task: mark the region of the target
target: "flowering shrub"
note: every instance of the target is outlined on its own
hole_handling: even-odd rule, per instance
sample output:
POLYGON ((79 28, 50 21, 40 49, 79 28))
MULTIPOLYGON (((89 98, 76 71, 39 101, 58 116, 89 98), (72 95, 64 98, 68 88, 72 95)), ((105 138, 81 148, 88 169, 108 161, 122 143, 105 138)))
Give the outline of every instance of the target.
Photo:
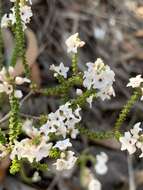
MULTIPOLYGON (((82 116, 82 109, 88 102, 91 108, 92 107, 92 103, 95 99, 99 98, 103 101, 110 98, 115 95, 113 84, 115 81, 115 72, 99 58, 94 63, 90 62, 86 63, 87 68, 83 73, 78 70, 78 52, 85 44, 85 42, 81 40, 78 33, 70 36, 66 41, 67 51, 71 57, 72 63, 70 68, 61 63, 57 66, 53 65, 50 66, 50 71, 54 73, 54 77, 58 80, 59 84, 56 86, 51 88, 39 89, 34 85, 30 78, 30 69, 26 61, 25 54, 25 42, 24 33, 33 13, 31 8, 32 2, 27 0, 11 0, 14 6, 11 9, 9 14, 2 15, 1 24, 1 28, 10 27, 14 31, 16 43, 11 62, 9 67, 2 67, 0 73, 0 93, 5 93, 8 97, 10 105, 10 112, 0 120, 0 124, 7 119, 9 121, 8 130, 8 134, 1 130, 0 131, 0 149, 1 151, 0 158, 9 157, 11 161, 10 173, 14 174, 21 171, 24 163, 26 162, 32 164, 30 165, 38 170, 47 169, 48 164, 43 162, 44 158, 48 160, 51 159, 53 168, 59 171, 64 171, 71 170, 77 163, 81 170, 81 182, 82 186, 90 190, 101 189, 101 184, 92 171, 86 167, 86 162, 90 160, 92 162, 95 173, 99 175, 105 175, 108 170, 107 164, 110 159, 103 151, 95 157, 87 152, 79 153, 76 152, 73 147, 78 135, 85 135, 89 138, 96 139, 116 138, 117 141, 121 142, 121 150, 127 150, 132 155, 138 147, 141 151, 140 157, 143 157, 143 151, 142 130, 140 127, 140 123, 135 124, 134 128, 127 132, 123 135, 120 130, 121 125, 125 120, 134 103, 140 98, 143 100, 142 94, 143 90, 142 83, 143 83, 143 79, 140 74, 134 78, 131 78, 127 86, 134 88, 134 93, 123 108, 116 121, 113 130, 101 132, 93 132, 81 126, 82 116), (29 120, 27 115, 26 121, 23 121, 20 115, 20 107, 31 94, 41 93, 46 96, 66 96, 72 87, 76 87, 74 98, 68 98, 67 96, 65 103, 58 108, 53 112, 47 115, 38 117, 38 121, 29 120), (15 72, 15 66, 18 58, 22 58, 22 63, 25 69, 25 77, 18 76, 15 72), (23 92, 17 88, 25 83, 27 83, 29 89, 29 93, 23 97, 23 92)), ((32 179, 34 182, 41 179, 38 172, 35 172, 32 179)))

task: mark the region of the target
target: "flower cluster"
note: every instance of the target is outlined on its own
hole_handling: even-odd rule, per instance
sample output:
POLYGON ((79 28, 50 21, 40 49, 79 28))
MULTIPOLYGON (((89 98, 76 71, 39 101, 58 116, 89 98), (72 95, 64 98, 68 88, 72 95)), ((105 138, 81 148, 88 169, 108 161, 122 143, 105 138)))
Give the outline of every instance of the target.
POLYGON ((23 126, 23 130, 26 134, 29 137, 27 138, 22 139, 24 140, 18 141, 15 140, 13 149, 10 156, 11 160, 15 159, 16 156, 20 161, 23 158, 27 158, 30 163, 31 161, 31 164, 34 160, 37 162, 46 157, 49 155, 49 152, 53 144, 49 142, 48 143, 49 137, 44 135, 43 135, 41 131, 36 128, 32 126, 32 122, 28 121, 27 120, 23 126))
POLYGON ((109 99, 110 99, 110 96, 115 96, 114 90, 112 86, 114 81, 115 81, 115 75, 113 71, 111 70, 109 66, 105 65, 101 59, 99 57, 94 64, 90 62, 86 64, 88 68, 88 70, 84 72, 83 81, 83 83, 84 87, 88 89, 88 90, 93 89, 97 90, 97 92, 96 96, 101 98, 102 100, 109 99))
MULTIPOLYGON (((109 99, 112 97, 110 96, 115 96, 115 93, 113 87, 113 83, 115 80, 115 73, 111 70, 109 66, 104 64, 102 60, 103 59, 98 58, 95 63, 88 62, 87 64, 86 64, 88 68, 85 72, 84 70, 83 81, 83 85, 87 90, 91 90, 92 89, 96 90, 96 97, 100 97, 102 100, 109 99)), ((68 38, 66 41, 67 49, 68 52, 71 52, 76 55, 78 48, 85 46, 85 42, 81 41, 78 33, 76 33, 68 38)), ((67 78, 67 74, 69 70, 69 67, 65 67, 63 63, 59 63, 61 64, 59 66, 51 65, 50 70, 52 70, 55 72, 54 75, 55 77, 60 76, 67 78)), ((91 108, 92 107, 92 103, 94 96, 92 93, 86 100, 89 104, 91 108)), ((81 89, 77 89, 75 93, 80 96, 84 93, 83 92, 81 89)), ((75 67, 75 62, 74 65, 75 67)))
POLYGON ((51 113, 48 115, 48 119, 46 124, 41 127, 41 129, 45 135, 48 135, 49 133, 53 133, 64 138, 66 138, 67 135, 70 135, 71 137, 71 138, 75 139, 78 133, 79 133, 77 128, 76 130, 76 124, 77 124, 81 121, 81 117, 79 112, 80 112, 81 109, 79 107, 73 111, 71 107, 70 108, 71 104, 68 102, 64 105, 60 106, 58 110, 54 113, 51 113))
POLYGON ((57 159, 56 163, 53 164, 57 167, 55 168, 60 171, 65 170, 69 170, 73 168, 75 164, 75 163, 77 160, 78 159, 74 156, 74 152, 72 151, 68 151, 64 152, 66 153, 62 152, 59 159, 57 159))
POLYGON ((51 150, 56 150, 60 151, 60 158, 53 164, 56 166, 57 170, 67 170, 71 169, 74 165, 77 159, 74 155, 74 152, 70 150, 66 150, 71 147, 72 147, 72 143, 71 143, 69 138, 67 138, 67 134, 71 136, 71 138, 76 138, 78 131, 75 127, 76 124, 80 122, 81 118, 79 113, 80 109, 81 108, 77 108, 74 112, 70 107, 70 103, 66 103, 65 105, 60 106, 60 108, 54 113, 50 113, 48 117, 47 123, 43 125, 39 128, 37 128, 33 126, 31 121, 27 120, 24 124, 23 126, 23 130, 28 137, 20 141, 14 141, 14 144, 10 157, 12 160, 16 158, 16 156, 18 160, 25 158, 31 163, 35 161, 38 162, 42 160, 43 158, 48 157, 51 150), (63 139, 56 142, 52 142, 51 136, 52 134, 56 136, 58 138, 63 139))
POLYGON ((138 88, 140 88, 142 93, 141 100, 143 100, 143 85, 142 87, 143 81, 143 77, 142 79, 141 75, 137 75, 136 77, 133 77, 129 79, 129 84, 128 82, 127 87, 138 88))
POLYGON ((140 128, 141 123, 139 122, 135 124, 133 128, 134 129, 129 130, 131 131, 125 132, 124 136, 120 137, 119 141, 121 142, 121 150, 126 150, 130 153, 128 154, 132 154, 136 152, 137 148, 141 150, 142 153, 141 153, 140 157, 143 157, 143 139, 142 128, 140 128))
MULTIPOLYGON (((41 121, 41 117, 39 117, 42 124, 42 126, 38 126, 38 121, 34 127, 33 121, 27 120, 22 124, 19 112, 20 110, 20 99, 23 95, 21 90, 17 90, 17 86, 22 84, 31 82, 28 78, 17 76, 16 75, 13 67, 3 68, 0 72, 0 93, 5 93, 9 96, 10 108, 10 112, 2 121, 8 118, 9 120, 9 125, 8 132, 5 136, 0 130, 1 141, 0 148, 0 159, 9 155, 12 162, 11 173, 18 172, 21 166, 21 161, 26 160, 32 164, 42 165, 41 162, 45 158, 54 158, 53 166, 59 171, 71 170, 74 166, 77 160, 75 153, 72 147, 72 143, 79 133, 77 126, 81 120, 80 109, 79 105, 83 106, 87 101, 92 108, 92 102, 94 97, 99 97, 103 100, 108 99, 115 95, 113 84, 115 80, 115 73, 111 70, 109 66, 104 64, 103 60, 99 58, 94 63, 90 62, 87 63, 87 68, 83 73, 78 71, 78 50, 85 45, 85 42, 80 39, 78 33, 72 35, 66 40, 67 52, 72 54, 71 75, 68 79, 69 66, 68 68, 61 62, 59 66, 51 65, 50 70, 54 71, 54 75, 58 80, 60 84, 53 88, 34 90, 47 95, 58 95, 68 99, 66 95, 72 87, 77 87, 76 94, 71 101, 67 100, 68 102, 61 106, 54 112, 48 114, 46 122, 41 121), (20 136, 21 132, 24 134, 20 136)), ((1 27, 4 28, 11 26, 15 33, 16 45, 12 56, 11 65, 15 65, 18 58, 22 58, 22 62, 26 73, 28 65, 26 63, 24 31, 30 21, 33 14, 31 8, 32 0, 10 0, 14 5, 11 9, 9 14, 5 14, 2 18, 1 23, 1 27)), ((86 167, 86 161, 91 160, 94 165, 94 170, 97 175, 105 175, 108 170, 107 164, 108 156, 103 152, 96 156, 96 158, 90 155, 86 155, 86 150, 83 154, 83 158, 81 154, 81 160, 79 159, 84 177, 82 186, 90 190, 101 190, 101 183, 94 175, 91 170, 86 167)), ((98 137, 102 139, 107 136, 115 136, 120 135, 119 128, 127 116, 133 104, 138 98, 139 90, 143 93, 143 79, 140 74, 130 80, 126 87, 137 88, 136 92, 127 103, 122 111, 115 125, 115 133, 111 132, 95 134, 85 129, 84 134, 87 132, 87 136, 95 138, 98 137)), ((141 150, 141 154, 140 157, 143 157, 143 132, 141 126, 140 128, 141 123, 136 123, 132 129, 119 138, 121 145, 121 150, 128 150, 129 154, 135 153, 137 149, 141 150)), ((32 178, 33 182, 39 181, 41 178, 37 172, 35 172, 32 178)), ((143 96, 142 94, 141 100, 143 100, 143 96)), ((79 126, 80 130, 82 134, 82 130, 79 126)))
POLYGON ((0 72, 0 93, 1 93, 5 92, 6 94, 11 95, 13 92, 14 94, 14 96, 18 98, 21 98, 23 96, 21 90, 15 90, 14 86, 17 85, 22 85, 24 83, 30 83, 31 81, 27 78, 24 77, 23 79, 23 77, 15 76, 15 72, 13 67, 9 66, 11 67, 8 67, 7 69, 3 67, 1 71, 0 72))
MULTIPOLYGON (((27 28, 26 25, 27 24, 29 23, 33 14, 31 8, 31 6, 29 6, 23 2, 27 2, 25 1, 20 1, 19 5, 20 7, 20 15, 23 27, 23 29, 26 29, 27 28)), ((15 25, 16 21, 16 14, 14 6, 13 8, 12 6, 11 11, 9 14, 4 14, 1 21, 1 26, 2 28, 6 28, 10 26, 15 25)), ((11 0, 11 2, 15 2, 15 0, 11 0)), ((31 0, 28 2, 31 4, 32 4, 31 0)))

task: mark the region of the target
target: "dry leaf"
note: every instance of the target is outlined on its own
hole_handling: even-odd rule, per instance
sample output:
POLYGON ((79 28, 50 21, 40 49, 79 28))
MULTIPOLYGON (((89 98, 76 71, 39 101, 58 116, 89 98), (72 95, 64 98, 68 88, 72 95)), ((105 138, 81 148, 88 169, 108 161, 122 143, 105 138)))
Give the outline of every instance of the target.
MULTIPOLYGON (((39 50, 37 40, 35 35, 32 30, 28 29, 27 29, 25 33, 27 41, 26 56, 27 64, 30 66, 31 70, 32 76, 31 76, 34 82, 39 86, 41 82, 40 73, 38 66, 36 63, 36 60, 38 56, 39 52, 39 50)), ((14 42, 13 37, 10 31, 4 28, 3 33, 4 42, 6 57, 10 58, 8 59, 10 62, 11 55, 14 48, 14 42)), ((24 71, 23 65, 22 64, 22 60, 20 59, 18 59, 15 67, 16 73, 15 75, 22 75, 24 71)))
POLYGON ((139 29, 141 30, 136 31, 134 34, 135 37, 142 38, 143 36, 143 29, 139 29))
POLYGON ((137 17, 137 18, 142 19, 143 19, 143 6, 139 6, 141 7, 137 7, 134 11, 134 12, 137 17))

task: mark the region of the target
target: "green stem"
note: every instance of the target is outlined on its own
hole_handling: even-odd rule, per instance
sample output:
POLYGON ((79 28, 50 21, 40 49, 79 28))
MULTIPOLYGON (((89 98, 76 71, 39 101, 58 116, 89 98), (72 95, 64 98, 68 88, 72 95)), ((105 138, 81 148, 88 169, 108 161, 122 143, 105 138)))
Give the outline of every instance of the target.
POLYGON ((76 109, 77 105, 81 107, 83 107, 87 101, 87 98, 92 95, 93 95, 95 99, 96 95, 96 94, 95 90, 87 90, 80 96, 79 96, 76 98, 72 100, 71 99, 71 104, 74 109, 75 107, 76 109))
POLYGON ((23 181, 28 184, 32 184, 33 183, 31 178, 27 176, 24 169, 24 166, 21 160, 20 174, 23 181))
POLYGON ((11 61, 11 65, 14 66, 16 65, 17 57, 22 58, 22 62, 25 70, 26 75, 30 76, 29 75, 29 68, 27 63, 26 60, 25 51, 26 53, 25 43, 25 39, 24 35, 23 26, 20 13, 20 1, 18 0, 15 1, 15 5, 14 7, 15 11, 16 23, 14 31, 15 33, 15 38, 16 42, 14 43, 16 43, 14 51, 12 57, 11 61))
POLYGON ((140 91, 135 91, 126 104, 121 111, 118 118, 115 123, 114 129, 115 137, 118 139, 120 137, 120 133, 119 131, 121 127, 121 126, 126 119, 132 107, 139 98, 140 96, 140 91))
POLYGON ((78 54, 73 54, 72 57, 72 71, 75 76, 78 72, 78 54))
POLYGON ((109 139, 113 137, 113 132, 112 131, 104 132, 95 132, 83 127, 79 126, 77 127, 80 133, 80 134, 85 135, 88 139, 93 140, 102 140, 109 139))
POLYGON ((19 101, 14 95, 14 91, 10 97, 10 112, 9 127, 9 141, 12 143, 16 138, 17 140, 18 135, 20 134, 21 128, 21 124, 19 116, 19 101))
POLYGON ((42 93, 43 95, 50 96, 57 96, 65 94, 65 92, 75 85, 81 85, 83 80, 82 79, 82 75, 80 74, 76 75, 78 76, 74 76, 65 81, 61 84, 55 87, 50 88, 46 89, 41 89, 40 91, 36 91, 42 93))

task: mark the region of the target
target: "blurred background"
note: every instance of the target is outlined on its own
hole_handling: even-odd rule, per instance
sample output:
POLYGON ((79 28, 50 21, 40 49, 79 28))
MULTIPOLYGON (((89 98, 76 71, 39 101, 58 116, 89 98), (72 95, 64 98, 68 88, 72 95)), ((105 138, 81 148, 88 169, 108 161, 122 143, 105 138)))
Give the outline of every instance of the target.
MULTIPOLYGON (((84 110, 83 125, 88 128, 97 131, 109 130, 113 127, 119 112, 133 91, 125 87, 129 78, 138 74, 143 74, 143 0, 54 0, 32 0, 32 4, 33 15, 31 23, 25 35, 27 48, 27 59, 32 68, 32 76, 36 83, 41 86, 52 86, 57 83, 49 69, 50 64, 58 64, 62 62, 66 65, 70 65, 71 61, 66 51, 65 40, 73 33, 79 32, 81 39, 87 43, 80 51, 79 62, 79 70, 85 70, 85 64, 89 61, 93 62, 99 57, 103 59, 105 63, 109 65, 116 75, 116 81, 114 85, 116 96, 108 101, 97 100, 93 105, 93 109, 88 109, 88 107, 84 110)), ((118 143, 114 140, 96 141, 91 141, 83 136, 75 143, 75 147, 79 152, 89 146, 93 155, 101 151, 105 151, 109 157, 109 163, 108 161, 109 170, 107 175, 102 177, 98 177, 103 185, 103 190, 143 190, 143 161, 138 159, 138 156, 130 157, 126 154, 120 151, 118 143)), ((25 190, 40 189, 54 190, 52 189, 67 190, 78 190, 82 189, 79 183, 79 172, 77 167, 70 175, 57 177, 57 174, 41 173, 42 178, 41 182, 36 183, 31 187, 22 183, 19 177, 11 177, 6 173, 6 169, 3 167, 4 163, 1 163, 1 173, 6 175, 1 186, 8 190, 14 190, 21 189, 25 190)), ((36 95, 28 100, 22 110, 23 113, 36 116, 54 111, 61 102, 57 99, 50 97, 44 97, 36 95)), ((127 119, 122 128, 122 131, 126 130, 136 122, 143 120, 143 104, 139 101, 132 109, 127 119)), ((13 36, 11 31, 4 31, 5 59, 5 64, 8 64, 14 44, 13 36)), ((11 3, 7 0, 2 0, 3 12, 8 12, 11 7, 11 3)), ((2 115, 8 112, 8 105, 1 109, 2 115)), ((90 163, 87 164, 90 168, 90 163)))

